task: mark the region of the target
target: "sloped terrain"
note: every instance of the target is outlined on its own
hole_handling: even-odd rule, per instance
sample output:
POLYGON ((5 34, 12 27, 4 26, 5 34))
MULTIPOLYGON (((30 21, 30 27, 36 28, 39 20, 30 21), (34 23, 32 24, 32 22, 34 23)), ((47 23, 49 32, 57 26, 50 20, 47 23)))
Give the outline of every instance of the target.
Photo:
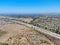
POLYGON ((0 29, 7 32, 6 34, 0 37, 0 42, 4 43, 8 43, 10 45, 55 45, 54 42, 53 42, 47 38, 47 37, 42 34, 35 31, 34 30, 23 25, 15 24, 8 24, 1 26, 0 29))
POLYGON ((32 24, 39 27, 50 31, 55 33, 60 34, 60 18, 54 17, 44 16, 40 17, 41 16, 38 17, 33 19, 33 21, 31 21, 31 25, 32 24))

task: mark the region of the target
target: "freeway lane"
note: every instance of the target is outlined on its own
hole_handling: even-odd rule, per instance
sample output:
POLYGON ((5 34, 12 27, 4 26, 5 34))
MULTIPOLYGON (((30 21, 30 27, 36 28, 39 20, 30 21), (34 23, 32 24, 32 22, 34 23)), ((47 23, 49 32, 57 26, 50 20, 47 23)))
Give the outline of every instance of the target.
POLYGON ((34 26, 30 24, 25 23, 21 21, 16 21, 21 19, 9 17, 5 17, 5 19, 7 19, 15 23, 22 24, 28 27, 32 28, 41 33, 45 35, 47 35, 53 37, 57 39, 60 39, 60 35, 47 30, 40 28, 36 26, 34 26))
POLYGON ((16 19, 12 20, 10 18, 11 21, 19 24, 22 24, 28 27, 35 29, 37 31, 42 33, 43 34, 48 35, 55 38, 60 39, 60 35, 52 32, 50 31, 45 30, 36 26, 34 26, 30 24, 29 24, 19 21, 14 20, 16 19))

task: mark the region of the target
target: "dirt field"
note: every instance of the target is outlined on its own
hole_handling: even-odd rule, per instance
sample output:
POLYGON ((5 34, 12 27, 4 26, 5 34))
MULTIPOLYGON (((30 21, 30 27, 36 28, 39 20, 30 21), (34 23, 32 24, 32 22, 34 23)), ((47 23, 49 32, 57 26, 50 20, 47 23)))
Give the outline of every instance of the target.
POLYGON ((20 18, 21 20, 27 23, 29 23, 34 19, 30 18, 20 18))
POLYGON ((51 41, 46 37, 42 34, 35 31, 25 26, 17 24, 8 24, 1 26, 0 29, 7 32, 7 33, 0 37, 0 42, 7 43, 9 43, 11 45, 55 45, 54 42, 51 41))

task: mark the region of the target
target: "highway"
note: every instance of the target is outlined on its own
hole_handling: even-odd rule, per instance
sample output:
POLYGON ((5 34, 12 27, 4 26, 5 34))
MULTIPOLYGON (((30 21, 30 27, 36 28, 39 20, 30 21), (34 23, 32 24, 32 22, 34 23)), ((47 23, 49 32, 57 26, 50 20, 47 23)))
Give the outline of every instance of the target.
POLYGON ((60 39, 60 35, 47 30, 40 28, 36 26, 34 26, 30 24, 25 23, 20 21, 16 21, 16 19, 12 20, 9 18, 12 22, 25 25, 26 26, 32 28, 37 31, 42 33, 46 35, 48 35, 55 38, 60 39))
POLYGON ((32 24, 25 23, 21 21, 16 21, 20 19, 17 18, 7 17, 6 18, 15 23, 21 24, 31 28, 45 35, 48 35, 57 39, 60 39, 60 35, 47 30, 40 28, 36 26, 30 25, 32 24), (12 21, 12 19, 13 19, 13 20, 12 21))

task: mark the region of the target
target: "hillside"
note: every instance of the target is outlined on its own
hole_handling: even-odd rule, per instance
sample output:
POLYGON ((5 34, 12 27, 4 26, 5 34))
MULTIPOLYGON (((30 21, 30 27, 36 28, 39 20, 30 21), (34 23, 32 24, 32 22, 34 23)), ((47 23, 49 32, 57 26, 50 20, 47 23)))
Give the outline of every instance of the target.
POLYGON ((60 18, 59 18, 55 16, 40 16, 36 18, 33 18, 33 21, 31 21, 31 25, 32 24, 41 28, 54 32, 60 34, 60 18))
POLYGON ((50 40, 44 35, 38 32, 34 31, 34 30, 23 25, 11 23, 9 23, 5 22, 7 23, 6 25, 3 21, 2 24, 4 23, 4 25, 1 25, 0 28, 2 31, 6 31, 7 33, 1 36, 0 39, 1 45, 55 45, 54 42, 53 42, 50 40))

